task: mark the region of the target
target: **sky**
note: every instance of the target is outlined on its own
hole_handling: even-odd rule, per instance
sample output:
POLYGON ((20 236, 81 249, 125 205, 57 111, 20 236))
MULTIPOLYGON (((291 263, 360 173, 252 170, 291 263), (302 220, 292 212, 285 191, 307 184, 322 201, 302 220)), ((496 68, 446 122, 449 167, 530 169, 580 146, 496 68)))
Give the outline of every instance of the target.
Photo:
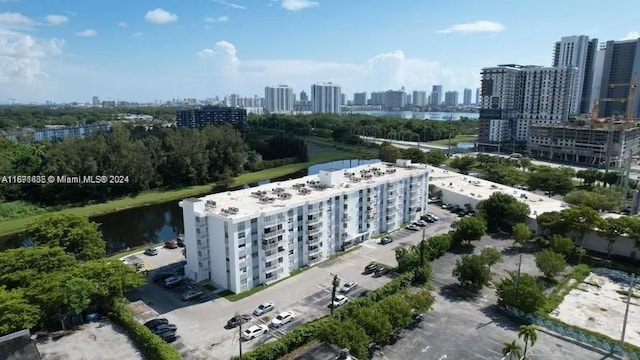
POLYGON ((586 0, 539 0, 535 1, 467 0, 105 0, 0 0, 0 104, 42 102, 90 102, 93 95, 105 100, 149 102, 188 98, 202 99, 234 93, 247 97, 264 96, 264 87, 285 84, 309 93, 311 83, 332 82, 340 85, 350 99, 353 92, 398 89, 430 91, 432 85, 441 84, 445 91, 480 87, 480 68, 508 63, 551 65, 553 44, 563 36, 585 35, 605 41, 640 37, 640 0, 616 0, 615 9, 600 1, 586 0))

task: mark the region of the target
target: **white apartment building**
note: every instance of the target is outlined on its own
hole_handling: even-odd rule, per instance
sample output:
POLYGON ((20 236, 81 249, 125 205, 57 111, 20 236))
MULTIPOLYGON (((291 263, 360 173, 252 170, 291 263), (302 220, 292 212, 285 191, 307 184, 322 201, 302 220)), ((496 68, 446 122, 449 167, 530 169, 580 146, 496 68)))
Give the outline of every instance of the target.
POLYGON ((598 39, 590 39, 586 35, 574 36, 563 37, 555 45, 553 57, 553 67, 573 67, 577 68, 574 78, 573 93, 570 99, 570 114, 588 113, 591 109, 592 86, 594 77, 596 55, 598 46, 598 39))
POLYGON ((418 106, 426 106, 427 104, 427 95, 426 91, 420 91, 416 90, 414 91, 413 92, 413 105, 418 106))
POLYGON ((294 96, 293 89, 286 85, 280 85, 273 87, 265 87, 265 111, 270 114, 284 114, 293 113, 294 109, 294 96))
POLYGON ((374 235, 394 230, 406 223, 415 220, 426 211, 428 199, 428 171, 426 166, 413 164, 408 160, 399 160, 394 164, 381 163, 342 170, 324 170, 317 175, 230 192, 214 194, 199 198, 186 199, 179 203, 183 210, 186 252, 185 276, 197 281, 209 281, 219 288, 224 288, 236 293, 248 290, 258 285, 273 282, 289 276, 292 270, 317 264, 332 254, 369 239, 374 235))
POLYGON ((325 83, 315 84, 311 86, 311 109, 312 113, 341 113, 341 86, 336 84, 329 82, 325 83))

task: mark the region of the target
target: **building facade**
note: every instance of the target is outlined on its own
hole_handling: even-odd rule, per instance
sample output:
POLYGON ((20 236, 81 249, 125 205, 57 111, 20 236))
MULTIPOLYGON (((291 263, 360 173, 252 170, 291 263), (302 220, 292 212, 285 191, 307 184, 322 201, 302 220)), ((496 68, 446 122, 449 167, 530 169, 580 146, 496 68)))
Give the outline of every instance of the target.
POLYGON ((459 93, 456 91, 446 91, 445 96, 444 105, 450 107, 454 107, 458 106, 459 100, 459 93))
POLYGON ((292 88, 286 85, 279 85, 274 87, 265 87, 265 112, 269 114, 288 114, 294 112, 294 93, 292 88))
POLYGON ((595 59, 598 49, 598 39, 589 39, 589 37, 584 35, 578 36, 570 36, 562 37, 560 41, 556 42, 554 47, 553 62, 553 67, 573 67, 578 68, 574 77, 573 93, 570 100, 571 101, 570 110, 571 114, 585 114, 591 112, 592 85, 594 81, 595 69, 595 59))
POLYGON ((367 104, 367 93, 365 92, 360 92, 358 93, 354 93, 353 104, 353 105, 358 106, 368 105, 367 104))
POLYGON ((604 55, 598 108, 599 108, 599 117, 626 116, 628 112, 634 118, 640 118, 640 92, 637 91, 637 84, 640 79, 640 38, 635 40, 617 41, 607 41, 604 55))
POLYGON ((469 88, 465 88, 463 91, 463 105, 466 106, 470 106, 472 102, 472 90, 469 88))
POLYGON ((341 86, 336 84, 329 82, 327 83, 314 84, 311 88, 311 109, 312 113, 341 113, 341 86))
POLYGON ((37 142, 42 141, 53 141, 68 138, 72 138, 81 139, 93 133, 102 131, 107 132, 111 131, 111 125, 108 123, 100 123, 102 124, 80 125, 76 126, 58 125, 47 125, 42 129, 33 129, 33 140, 37 142))
POLYGON ((427 96, 426 91, 421 91, 415 90, 417 91, 413 91, 413 105, 416 106, 423 107, 427 105, 427 96))
POLYGON ((219 125, 227 123, 240 128, 247 126, 247 113, 246 109, 241 108, 217 106, 205 106, 199 109, 179 110, 176 113, 176 126, 180 127, 195 128, 201 128, 210 125, 219 125))
POLYGON ((438 106, 442 105, 443 99, 443 89, 442 85, 433 85, 432 87, 432 91, 430 95, 431 99, 430 100, 430 105, 434 106, 438 106))
POLYGON ((317 175, 225 193, 219 193, 200 198, 186 199, 179 203, 183 210, 187 262, 184 275, 196 281, 208 281, 219 287, 237 293, 287 277, 294 269, 317 264, 335 253, 367 240, 375 235, 397 229, 405 223, 415 220, 426 211, 428 196, 428 169, 423 165, 412 165, 409 160, 399 160, 394 164, 365 165, 345 170, 322 171, 317 175))

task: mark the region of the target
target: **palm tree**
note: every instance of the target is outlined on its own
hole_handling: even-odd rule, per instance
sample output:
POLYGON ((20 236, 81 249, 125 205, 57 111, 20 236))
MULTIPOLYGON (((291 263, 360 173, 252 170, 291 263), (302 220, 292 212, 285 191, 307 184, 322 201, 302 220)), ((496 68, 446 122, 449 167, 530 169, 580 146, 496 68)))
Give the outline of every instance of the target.
POLYGON ((504 346, 502 350, 502 355, 506 357, 507 356, 508 356, 508 360, 517 360, 521 359, 522 355, 522 351, 521 346, 517 344, 515 340, 514 339, 511 343, 507 342, 503 343, 504 346))
POLYGON ((537 329, 535 325, 529 324, 531 325, 522 325, 519 327, 518 338, 522 338, 525 343, 524 351, 523 354, 523 358, 526 358, 529 345, 533 347, 537 340, 537 329))

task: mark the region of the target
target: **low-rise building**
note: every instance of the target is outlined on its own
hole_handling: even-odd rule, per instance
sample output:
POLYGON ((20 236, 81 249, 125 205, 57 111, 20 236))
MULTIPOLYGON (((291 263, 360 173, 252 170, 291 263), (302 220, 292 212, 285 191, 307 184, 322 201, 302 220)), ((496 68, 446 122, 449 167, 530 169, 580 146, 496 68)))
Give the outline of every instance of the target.
POLYGON ((183 210, 187 264, 184 273, 195 281, 210 281, 216 286, 237 293, 287 277, 294 269, 317 264, 337 252, 367 240, 376 235, 400 228, 403 224, 415 220, 427 210, 428 169, 422 165, 414 165, 408 160, 398 160, 396 164, 365 165, 344 170, 328 170, 307 177, 230 192, 220 193, 198 198, 186 199, 179 203, 183 210))
POLYGON ((197 128, 201 128, 210 125, 215 125, 230 124, 243 129, 247 124, 247 110, 243 108, 222 106, 205 106, 198 109, 178 110, 176 113, 176 126, 180 127, 197 128))

